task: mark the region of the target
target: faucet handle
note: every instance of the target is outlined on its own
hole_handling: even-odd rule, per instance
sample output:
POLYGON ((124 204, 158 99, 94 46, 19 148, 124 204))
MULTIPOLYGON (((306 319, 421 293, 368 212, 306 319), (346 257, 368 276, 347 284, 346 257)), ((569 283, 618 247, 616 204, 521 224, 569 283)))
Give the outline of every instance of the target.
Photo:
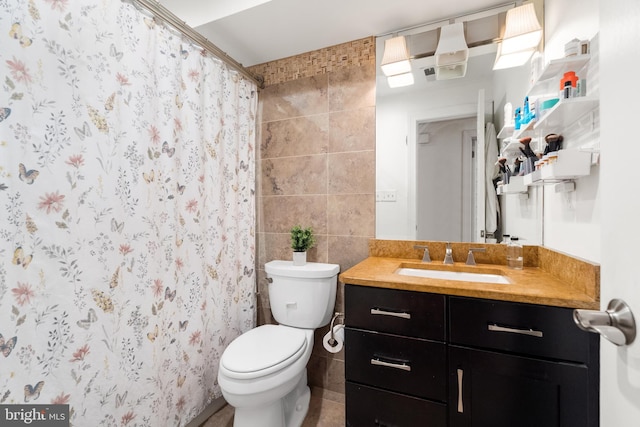
POLYGON ((475 259, 473 253, 476 252, 486 252, 486 248, 470 248, 468 254, 468 256, 466 262, 467 265, 476 265, 475 259))
POLYGON ((454 259, 453 261, 451 242, 446 242, 446 245, 445 258, 443 262, 445 264, 450 265, 454 264, 454 259))
POLYGON ((414 245, 414 249, 424 249, 424 254, 422 260, 422 262, 431 262, 428 246, 424 245, 414 245))

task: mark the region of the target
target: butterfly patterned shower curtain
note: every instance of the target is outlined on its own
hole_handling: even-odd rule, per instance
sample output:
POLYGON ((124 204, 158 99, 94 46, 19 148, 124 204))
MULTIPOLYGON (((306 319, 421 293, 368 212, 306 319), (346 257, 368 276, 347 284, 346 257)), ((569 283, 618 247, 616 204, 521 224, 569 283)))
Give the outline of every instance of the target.
POLYGON ((131 4, 115 0, 0 0, 0 317, 0 404, 69 404, 72 426, 184 426, 221 393, 216 381, 218 361, 226 344, 255 324, 254 224, 254 157, 257 98, 256 85, 131 4))

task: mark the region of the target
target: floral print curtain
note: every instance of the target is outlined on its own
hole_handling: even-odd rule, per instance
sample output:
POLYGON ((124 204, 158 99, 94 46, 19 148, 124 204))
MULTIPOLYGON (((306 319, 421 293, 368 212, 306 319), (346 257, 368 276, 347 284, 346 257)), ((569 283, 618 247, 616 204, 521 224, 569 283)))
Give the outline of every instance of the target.
POLYGON ((222 395, 216 381, 218 362, 226 343, 255 325, 254 163, 257 86, 131 4, 115 0, 0 0, 0 403, 70 404, 71 426, 183 426, 200 413, 211 400, 222 395))

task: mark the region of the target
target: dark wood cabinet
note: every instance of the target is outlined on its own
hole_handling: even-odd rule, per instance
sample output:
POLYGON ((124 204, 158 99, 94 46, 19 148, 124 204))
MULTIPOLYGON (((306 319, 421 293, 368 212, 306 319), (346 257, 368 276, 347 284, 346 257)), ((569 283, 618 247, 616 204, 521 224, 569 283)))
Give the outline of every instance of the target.
POLYGON ((450 296, 448 300, 449 318, 449 426, 454 427, 508 427, 512 426, 579 427, 596 427, 599 423, 599 336, 581 330, 573 323, 573 309, 450 296))
POLYGON ((447 350, 445 342, 446 328, 446 297, 441 295, 347 285, 345 289, 345 319, 346 413, 347 427, 408 427, 412 426, 447 427, 447 350))
POLYGON ((597 427, 599 423, 599 336, 579 330, 572 321, 572 309, 358 286, 345 285, 345 321, 346 411, 347 425, 355 427, 380 426, 481 427, 597 427))

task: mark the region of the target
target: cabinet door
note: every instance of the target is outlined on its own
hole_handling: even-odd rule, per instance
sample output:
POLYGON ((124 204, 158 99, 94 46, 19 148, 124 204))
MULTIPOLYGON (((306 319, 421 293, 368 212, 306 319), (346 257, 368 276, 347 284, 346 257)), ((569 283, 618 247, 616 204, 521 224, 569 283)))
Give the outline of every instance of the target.
POLYGON ((597 425, 597 414, 590 414, 588 370, 586 365, 555 362, 460 347, 450 346, 449 381, 449 412, 450 427, 581 427, 597 425))

